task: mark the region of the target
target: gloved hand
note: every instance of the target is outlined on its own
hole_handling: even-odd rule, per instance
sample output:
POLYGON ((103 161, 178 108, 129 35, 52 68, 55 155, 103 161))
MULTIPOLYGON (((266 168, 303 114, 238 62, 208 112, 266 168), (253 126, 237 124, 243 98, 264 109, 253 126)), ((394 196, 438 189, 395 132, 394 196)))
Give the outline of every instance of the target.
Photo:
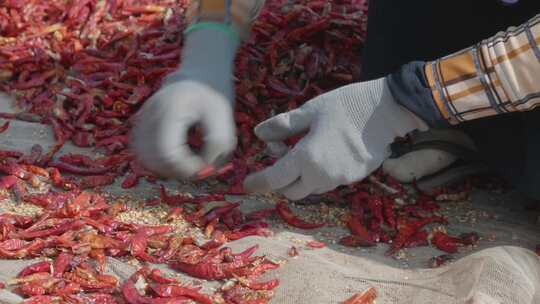
POLYGON ((422 149, 405 154, 400 157, 385 160, 382 167, 383 171, 393 177, 400 182, 405 183, 409 183, 438 172, 446 168, 456 161, 459 158, 450 152, 437 149, 422 149))
POLYGON ((254 192, 266 192, 273 191, 281 193, 290 199, 297 200, 305 197, 310 194, 319 194, 332 190, 338 186, 352 183, 362 179, 379 167, 390 154, 389 144, 396 138, 416 129, 426 130, 427 126, 422 120, 394 101, 385 78, 346 86, 317 97, 295 110, 278 115, 262 123, 255 128, 255 134, 262 140, 269 143, 282 141, 289 137, 308 131, 310 132, 271 167, 247 177, 244 185, 246 190, 254 192))
POLYGON ((186 38, 181 69, 168 77, 162 88, 145 103, 136 118, 132 139, 132 146, 138 158, 145 167, 165 177, 176 178, 190 178, 205 166, 224 159, 235 149, 236 143, 235 127, 232 108, 234 99, 233 82, 233 61, 239 42, 230 32, 211 27, 199 29, 190 33, 186 38), (198 123, 204 128, 204 146, 201 156, 193 153, 187 143, 187 133, 190 127, 198 123))
MULTIPOLYGON (((455 129, 432 129, 426 132, 415 133, 409 140, 407 148, 400 151, 404 154, 396 158, 387 159, 383 164, 382 168, 384 172, 392 176, 401 182, 408 183, 436 173, 450 166, 459 159, 466 161, 459 167, 474 167, 473 164, 477 163, 478 151, 474 141, 465 132, 455 129)), ((455 173, 460 172, 467 175, 468 170, 455 170, 455 173)))

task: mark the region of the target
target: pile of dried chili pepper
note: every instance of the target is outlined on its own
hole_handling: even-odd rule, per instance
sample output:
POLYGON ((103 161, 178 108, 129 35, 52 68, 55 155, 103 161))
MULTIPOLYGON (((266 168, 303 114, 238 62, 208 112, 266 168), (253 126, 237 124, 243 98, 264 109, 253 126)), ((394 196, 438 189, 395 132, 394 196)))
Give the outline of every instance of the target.
POLYGON ((13 291, 26 298, 25 303, 187 303, 193 301, 206 304, 215 303, 214 298, 231 299, 222 303, 239 303, 243 296, 256 297, 260 303, 267 303, 280 282, 276 279, 265 282, 258 281, 260 276, 281 266, 262 256, 254 256, 259 246, 255 246, 234 254, 230 248, 224 246, 227 242, 250 236, 272 236, 267 223, 262 220, 246 219, 238 209, 239 204, 224 201, 223 195, 170 195, 162 187, 160 202, 171 206, 169 214, 160 226, 150 226, 122 221, 119 215, 128 210, 127 206, 122 202, 111 203, 101 194, 86 191, 80 184, 70 182, 56 167, 42 167, 17 160, 31 158, 31 154, 5 157, 0 160, 0 171, 5 174, 0 180, 0 190, 4 198, 41 206, 42 212, 35 216, 28 216, 11 213, 0 213, 0 259, 19 259, 41 257, 46 259, 26 267, 7 285, 14 286, 13 291), (122 285, 118 277, 106 273, 107 256, 123 260, 136 258, 141 262, 165 264, 192 277, 209 280, 235 280, 238 285, 211 295, 203 294, 199 288, 186 286, 176 279, 164 276, 159 270, 143 267, 122 285), (191 227, 198 227, 207 234, 207 240, 178 234, 171 222, 179 219, 191 223, 191 227))
MULTIPOLYGON (((264 146, 253 134, 253 126, 273 115, 296 108, 317 95, 360 79, 361 55, 367 27, 367 0, 308 1, 270 0, 254 26, 252 36, 240 49, 236 64, 236 103, 235 116, 240 136, 238 148, 230 165, 219 172, 218 179, 229 185, 225 191, 202 197, 170 196, 163 190, 161 200, 175 208, 170 218, 181 216, 202 229, 212 240, 199 246, 171 240, 157 241, 170 233, 166 228, 145 228, 119 224, 105 215, 109 209, 102 203, 103 211, 66 207, 72 204, 85 204, 100 197, 81 191, 110 184, 120 177, 124 188, 136 187, 141 177, 153 183, 158 179, 138 163, 127 149, 132 117, 149 96, 159 88, 163 78, 178 67, 182 44, 183 16, 188 0, 143 0, 25 1, 9 0, 0 9, 0 88, 16 97, 21 113, 0 113, 0 118, 21 120, 51 125, 57 142, 48 152, 36 145, 28 156, 16 151, 0 151, 2 176, 0 187, 7 189, 19 200, 25 199, 52 212, 65 212, 43 222, 44 226, 27 232, 32 234, 15 248, 4 252, 5 257, 41 255, 43 251, 54 253, 49 242, 39 243, 43 236, 60 238, 81 226, 92 227, 105 238, 114 231, 116 239, 129 247, 79 249, 102 260, 102 253, 116 255, 129 254, 146 261, 163 261, 179 247, 194 246, 197 262, 208 261, 207 274, 219 277, 232 275, 230 271, 214 267, 226 263, 237 263, 233 254, 216 251, 225 242, 251 235, 269 236, 268 224, 261 219, 271 214, 278 214, 290 225, 306 229, 322 227, 321 223, 311 223, 297 218, 283 202, 277 208, 243 217, 234 202, 207 210, 207 202, 217 200, 224 194, 243 194, 242 182, 247 174, 272 164, 276 160, 266 155, 264 146), (81 155, 56 155, 67 140, 80 147, 95 147, 106 155, 95 159, 81 155), (45 181, 66 192, 28 195, 26 186, 39 187, 45 181), (68 221, 79 212, 86 212, 80 219, 68 221), (196 207, 188 213, 183 208, 185 204, 196 207), (157 246, 150 252, 144 249, 150 244, 157 246), (53 220, 57 221, 55 227, 48 226, 53 220)), ((438 207, 434 196, 421 195, 406 205, 399 204, 407 195, 399 184, 379 175, 385 184, 398 191, 391 193, 366 182, 338 189, 326 195, 329 200, 349 204, 352 211, 347 223, 352 234, 340 241, 347 246, 374 246, 378 241, 391 244, 390 254, 403 248, 433 244, 439 248, 453 251, 464 244, 440 234, 435 236, 423 227, 433 223, 443 224, 447 221, 436 214, 438 207)), ((10 218, 10 229, 20 233, 36 224, 36 219, 21 225, 10 218)), ((228 294, 233 299, 250 287, 238 283, 238 288, 228 294)), ((249 257, 241 266, 272 268, 271 264, 252 265, 249 257)), ((193 272, 196 267, 177 264, 177 268, 193 272)), ((1 133, 10 126, 6 123, 0 129, 1 133)), ((286 143, 291 145, 301 138, 295 138, 286 143)), ((148 290, 149 295, 156 296, 155 291, 148 290)), ((202 172, 201 178, 213 173, 202 172)), ((14 239, 6 235, 5 241, 14 239)), ((74 241, 67 236, 65 242, 74 241)))
MULTIPOLYGON (((118 176, 124 176, 123 187, 130 188, 136 185, 141 178, 155 180, 154 176, 135 162, 126 149, 133 115, 150 95, 160 87, 162 79, 179 65, 184 24, 183 13, 189 1, 142 0, 124 1, 100 0, 79 1, 8 1, 0 10, 0 88, 16 97, 22 112, 17 114, 0 113, 0 117, 49 124, 53 128, 57 144, 42 154, 40 165, 53 164, 62 171, 82 175, 103 176, 103 178, 86 178, 84 185, 88 188, 109 184, 118 176), (115 170, 83 160, 54 160, 55 153, 69 140, 77 146, 99 148, 108 155, 125 155, 110 161, 115 170)), ((359 80, 361 52, 366 32, 367 0, 313 1, 270 0, 254 26, 252 35, 239 52, 236 65, 237 93, 236 119, 240 135, 240 143, 228 174, 222 174, 221 179, 231 186, 226 192, 233 194, 243 194, 242 181, 247 174, 270 164, 274 161, 264 155, 264 148, 251 131, 256 124, 277 113, 289 110, 326 91, 359 80)))

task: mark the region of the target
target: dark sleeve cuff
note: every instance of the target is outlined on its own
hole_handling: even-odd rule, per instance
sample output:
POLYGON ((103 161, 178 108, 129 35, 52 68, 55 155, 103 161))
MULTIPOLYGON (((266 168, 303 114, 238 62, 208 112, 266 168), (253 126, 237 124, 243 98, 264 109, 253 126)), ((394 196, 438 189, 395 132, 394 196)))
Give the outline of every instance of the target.
POLYGON ((396 72, 387 77, 389 87, 396 102, 408 109, 426 122, 431 128, 443 128, 451 125, 444 119, 433 98, 432 92, 426 80, 424 69, 425 63, 420 61, 415 61, 403 66, 396 72))

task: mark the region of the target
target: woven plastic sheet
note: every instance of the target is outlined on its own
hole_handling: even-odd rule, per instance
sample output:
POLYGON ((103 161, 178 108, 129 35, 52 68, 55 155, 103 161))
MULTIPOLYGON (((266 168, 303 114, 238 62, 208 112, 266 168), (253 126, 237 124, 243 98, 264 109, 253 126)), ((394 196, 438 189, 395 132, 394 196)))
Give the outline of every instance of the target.
MULTIPOLYGON (((281 268, 268 274, 268 278, 278 277, 281 282, 272 303, 340 303, 354 294, 373 286, 378 291, 377 304, 426 304, 430 303, 445 304, 455 303, 478 304, 540 304, 540 261, 536 254, 525 248, 533 248, 540 240, 540 229, 537 222, 538 213, 523 211, 523 199, 513 194, 500 195, 476 191, 469 202, 444 204, 445 213, 450 215, 450 233, 477 231, 482 238, 478 246, 473 250, 456 255, 456 261, 440 268, 427 269, 427 260, 442 253, 430 247, 410 249, 400 259, 384 256, 387 246, 381 245, 372 249, 348 249, 331 242, 348 233, 344 230, 336 227, 309 232, 292 229, 277 221, 272 222, 275 236, 269 238, 251 237, 229 244, 236 252, 258 243, 261 247, 257 254, 265 254, 278 261, 287 261, 281 268), (314 239, 323 241, 330 246, 322 249, 310 249, 304 244, 314 239), (299 247, 299 257, 291 258, 287 253, 292 246, 299 247)), ((15 149, 27 152, 33 144, 40 143, 46 150, 53 142, 52 134, 46 126, 14 121, 8 131, 0 137, 0 149, 15 149)), ((0 281, 8 282, 25 266, 35 261, 17 261, 0 260, 0 281)), ((126 263, 110 258, 107 270, 124 280, 136 269, 126 263)), ((245 212, 269 207, 269 202, 251 198, 230 198, 243 201, 242 208, 245 212)), ((144 183, 129 193, 136 197, 143 198, 157 195, 156 186, 144 183)), ((8 290, 0 290, 0 303, 21 303, 23 299, 8 290)), ((187 191, 201 190, 169 181, 167 187, 187 191)), ((112 194, 124 195, 126 191, 115 185, 103 190, 112 194)), ((92 155, 94 151, 77 149, 68 145, 61 153, 77 151, 92 155)), ((219 285, 205 282, 205 288, 209 293, 219 285)))

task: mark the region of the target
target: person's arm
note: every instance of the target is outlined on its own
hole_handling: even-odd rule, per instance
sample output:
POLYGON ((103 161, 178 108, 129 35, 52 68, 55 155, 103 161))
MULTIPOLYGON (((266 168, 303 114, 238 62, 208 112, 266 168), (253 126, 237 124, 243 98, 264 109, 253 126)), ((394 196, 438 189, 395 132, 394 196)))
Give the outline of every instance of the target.
POLYGON ((251 25, 264 4, 263 0, 200 0, 192 1, 187 13, 188 19, 180 69, 168 76, 161 89, 146 102, 138 114, 132 136, 132 148, 143 165, 161 176, 173 178, 189 178, 195 176, 198 171, 209 165, 221 165, 235 149, 236 139, 233 111, 234 102, 233 63, 237 49, 242 38, 248 35, 251 25), (204 133, 204 142, 203 151, 199 154, 192 151, 187 143, 187 131, 194 125, 202 126, 204 133))
POLYGON ((413 62, 404 66, 398 71, 388 77, 389 86, 396 101, 420 117, 432 127, 443 127, 494 115, 532 110, 540 105, 540 15, 538 15, 519 27, 513 27, 469 48, 432 62, 413 62))

